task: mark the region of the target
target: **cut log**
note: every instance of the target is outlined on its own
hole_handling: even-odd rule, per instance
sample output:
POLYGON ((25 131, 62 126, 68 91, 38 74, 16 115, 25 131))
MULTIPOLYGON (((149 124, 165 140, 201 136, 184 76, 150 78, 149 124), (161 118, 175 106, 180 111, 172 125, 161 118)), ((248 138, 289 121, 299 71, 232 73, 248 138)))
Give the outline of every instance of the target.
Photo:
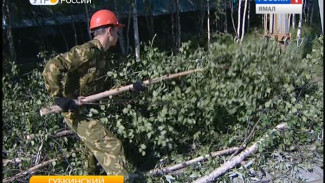
MULTIPOLYGON (((243 152, 231 159, 209 174, 205 176, 199 178, 192 183, 202 183, 211 182, 231 169, 242 162, 244 159, 250 156, 255 152, 259 149, 258 148, 259 144, 263 143, 264 140, 269 137, 269 136, 268 132, 265 136, 258 141, 256 142, 251 146, 243 151, 243 152)), ((285 130, 283 129, 287 128, 287 123, 282 123, 278 125, 270 132, 271 134, 279 130, 285 130)))
POLYGON ((149 172, 149 175, 153 175, 166 174, 186 167, 198 162, 206 160, 209 158, 223 155, 230 154, 240 149, 241 148, 236 147, 232 147, 232 148, 227 149, 215 152, 213 152, 209 154, 192 159, 188 161, 173 165, 163 168, 159 169, 155 169, 149 172))

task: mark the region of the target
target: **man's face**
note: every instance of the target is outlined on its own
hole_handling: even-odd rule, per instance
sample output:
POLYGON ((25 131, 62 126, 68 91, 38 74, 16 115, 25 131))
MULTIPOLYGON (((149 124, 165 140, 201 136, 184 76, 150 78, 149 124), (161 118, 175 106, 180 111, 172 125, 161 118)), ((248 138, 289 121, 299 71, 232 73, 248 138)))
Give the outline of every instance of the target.
POLYGON ((109 37, 108 37, 110 45, 113 46, 115 46, 117 42, 118 38, 118 29, 120 28, 116 27, 110 27, 109 30, 109 37))

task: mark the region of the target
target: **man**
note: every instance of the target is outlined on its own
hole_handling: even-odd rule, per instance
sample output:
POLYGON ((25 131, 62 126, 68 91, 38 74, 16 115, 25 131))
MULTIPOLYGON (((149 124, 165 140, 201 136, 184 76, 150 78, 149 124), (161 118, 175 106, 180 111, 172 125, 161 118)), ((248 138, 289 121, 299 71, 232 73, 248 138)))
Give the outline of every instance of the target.
MULTIPOLYGON (((107 78, 106 74, 109 69, 109 63, 104 53, 112 46, 116 45, 118 38, 118 31, 123 25, 119 23, 115 14, 109 10, 100 10, 95 12, 90 21, 90 29, 94 36, 93 40, 79 46, 76 46, 66 53, 60 54, 49 61, 46 65, 43 74, 45 81, 47 90, 50 92, 50 96, 54 98, 55 103, 63 109, 62 114, 66 122, 78 135, 88 148, 86 166, 86 171, 90 174, 97 174, 96 165, 96 158, 107 174, 114 175, 123 175, 126 180, 128 173, 125 169, 126 162, 122 145, 120 140, 118 139, 110 132, 96 119, 91 119, 85 115, 90 111, 87 105, 78 106, 74 100, 80 96, 86 96, 105 91, 107 78)), ((144 89, 141 83, 137 82, 134 88, 140 91, 144 89)))

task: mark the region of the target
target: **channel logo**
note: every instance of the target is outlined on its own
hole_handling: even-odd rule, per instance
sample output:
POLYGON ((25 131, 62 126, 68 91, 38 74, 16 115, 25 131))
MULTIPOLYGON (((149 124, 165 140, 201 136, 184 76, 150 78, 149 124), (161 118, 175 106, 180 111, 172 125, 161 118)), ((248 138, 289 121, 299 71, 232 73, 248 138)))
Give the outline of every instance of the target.
POLYGON ((30 0, 30 3, 33 5, 55 5, 59 3, 59 1, 62 5, 62 3, 71 4, 91 4, 91 0, 30 0))
POLYGON ((30 3, 33 5, 54 5, 58 4, 59 0, 30 0, 30 3))
POLYGON ((256 4, 302 4, 302 0, 256 0, 256 4))
POLYGON ((302 12, 302 0, 256 0, 256 14, 301 14, 302 12))

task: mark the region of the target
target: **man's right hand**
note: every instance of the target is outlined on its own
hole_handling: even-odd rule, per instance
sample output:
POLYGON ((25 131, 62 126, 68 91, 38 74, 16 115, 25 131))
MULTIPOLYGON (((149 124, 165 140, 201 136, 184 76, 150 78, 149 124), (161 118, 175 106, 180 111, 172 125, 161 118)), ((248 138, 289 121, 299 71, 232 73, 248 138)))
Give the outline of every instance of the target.
POLYGON ((142 81, 138 80, 133 84, 133 90, 137 92, 142 92, 146 90, 146 88, 143 84, 142 81))
POLYGON ((79 106, 75 100, 61 97, 56 97, 54 100, 56 105, 57 105, 61 108, 62 108, 63 113, 64 112, 73 111, 77 110, 79 106))

